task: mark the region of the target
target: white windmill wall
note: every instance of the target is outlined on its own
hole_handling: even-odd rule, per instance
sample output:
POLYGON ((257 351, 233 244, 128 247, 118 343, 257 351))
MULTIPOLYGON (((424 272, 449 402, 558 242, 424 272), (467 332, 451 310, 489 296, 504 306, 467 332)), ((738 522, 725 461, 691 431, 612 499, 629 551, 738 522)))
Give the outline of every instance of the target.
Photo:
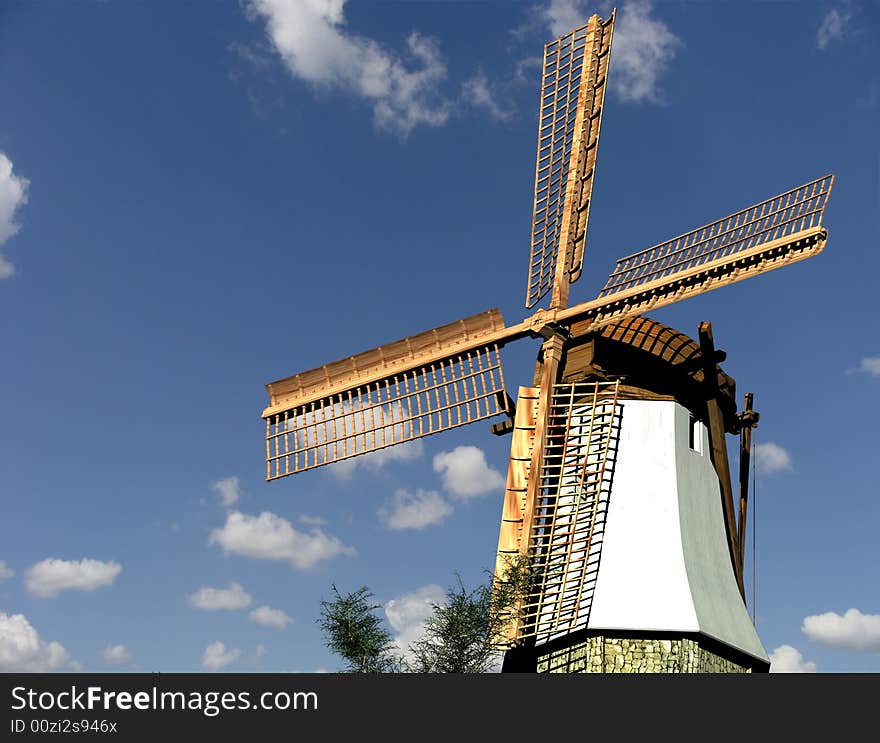
POLYGON ((728 553, 718 481, 709 456, 708 433, 704 425, 696 424, 695 450, 689 447, 690 411, 674 401, 624 400, 618 448, 598 575, 588 627, 593 630, 700 632, 764 661, 768 660, 738 591, 728 553))

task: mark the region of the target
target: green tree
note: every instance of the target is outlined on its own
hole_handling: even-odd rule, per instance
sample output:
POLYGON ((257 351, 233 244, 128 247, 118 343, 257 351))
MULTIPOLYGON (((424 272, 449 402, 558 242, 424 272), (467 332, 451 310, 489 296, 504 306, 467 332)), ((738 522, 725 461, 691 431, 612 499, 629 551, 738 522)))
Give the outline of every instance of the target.
POLYGON ((529 558, 521 556, 508 561, 502 580, 491 580, 468 591, 457 574, 457 585, 447 590, 445 603, 435 606, 431 617, 427 620, 422 638, 410 646, 411 659, 407 664, 409 671, 424 673, 485 673, 500 663, 502 652, 510 646, 505 630, 534 584, 535 575, 529 558))
POLYGON ((371 602, 373 595, 366 586, 343 596, 332 586, 335 597, 332 601, 322 601, 320 624, 324 631, 329 649, 344 659, 350 672, 483 673, 491 670, 501 660, 501 654, 509 645, 504 631, 534 584, 535 575, 528 558, 520 557, 508 561, 502 580, 490 580, 468 591, 458 575, 456 585, 448 590, 443 603, 434 605, 421 639, 410 646, 408 660, 397 656, 391 634, 382 627, 382 619, 375 613, 381 606, 371 602))
POLYGON ((344 659, 349 672, 368 673, 394 672, 400 670, 400 662, 394 652, 395 645, 391 634, 382 627, 382 619, 374 613, 381 605, 372 603, 373 595, 365 585, 352 593, 341 595, 334 584, 332 588, 335 598, 330 601, 321 601, 321 615, 318 621, 324 633, 329 649, 344 659))

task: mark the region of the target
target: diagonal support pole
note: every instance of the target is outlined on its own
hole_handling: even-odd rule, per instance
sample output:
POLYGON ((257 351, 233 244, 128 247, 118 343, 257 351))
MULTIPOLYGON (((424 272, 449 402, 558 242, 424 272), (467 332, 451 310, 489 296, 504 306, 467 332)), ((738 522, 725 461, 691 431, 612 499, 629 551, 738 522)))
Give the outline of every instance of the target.
POLYGON ((742 563, 740 559, 740 548, 738 542, 737 527, 723 417, 719 403, 718 370, 714 360, 716 355, 711 323, 701 322, 699 328, 699 338, 705 385, 711 459, 716 471, 720 484, 724 521, 730 557, 738 587, 745 602, 745 594, 742 563))
POLYGON ((743 410, 738 417, 740 427, 739 497, 738 546, 740 564, 744 566, 746 535, 749 473, 751 450, 751 429, 757 426, 760 416, 753 408, 753 393, 749 392, 745 394, 743 410))
POLYGON ((548 432, 549 413, 552 406, 553 389, 557 379, 559 367, 562 359, 565 337, 562 333, 555 333, 542 344, 542 356, 538 404, 534 432, 533 445, 528 477, 526 494, 522 515, 522 528, 519 549, 522 556, 527 557, 530 551, 533 526, 536 516, 536 507, 540 493, 543 458, 548 432))

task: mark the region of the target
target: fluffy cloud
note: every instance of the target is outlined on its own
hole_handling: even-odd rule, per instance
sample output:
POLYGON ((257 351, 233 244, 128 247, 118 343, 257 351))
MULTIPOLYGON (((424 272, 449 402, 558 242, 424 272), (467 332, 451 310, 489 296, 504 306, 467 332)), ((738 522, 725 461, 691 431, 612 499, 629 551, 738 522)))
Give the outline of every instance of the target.
MULTIPOLYGON (((16 176, 13 172, 13 163, 5 153, 0 152, 0 248, 4 245, 6 241, 18 232, 20 226, 15 220, 15 212, 27 202, 29 181, 21 176, 16 176)), ((0 254, 0 280, 13 276, 14 270, 13 265, 0 254)))
POLYGON ((394 530, 415 529, 422 529, 428 526, 439 523, 453 512, 453 508, 435 491, 417 490, 414 494, 400 488, 394 495, 389 504, 379 509, 378 514, 380 518, 389 528, 394 530))
MULTIPOLYGON (((652 3, 648 0, 631 0, 621 6, 615 26, 609 86, 623 102, 659 102, 662 98, 659 83, 660 78, 674 58, 682 42, 664 23, 652 16, 652 3)), ((541 15, 551 34, 558 37, 585 23, 593 11, 584 0, 551 0, 541 11, 541 15)))
POLYGON ((102 658, 106 663, 114 665, 129 665, 133 659, 131 652, 122 643, 117 645, 107 646, 102 653, 102 658))
POLYGON ((57 642, 45 642, 41 640, 37 631, 29 622, 24 615, 18 614, 10 615, 0 612, 0 672, 42 672, 66 670, 77 670, 80 666, 71 659, 65 648, 57 642))
POLYGON ((247 593, 239 583, 231 582, 227 588, 200 587, 197 591, 189 596, 189 602, 195 608, 208 611, 225 610, 236 610, 249 606, 252 600, 251 596, 247 593))
POLYGON ((552 0, 545 6, 539 10, 550 32, 554 37, 558 37, 585 23, 590 14, 587 10, 583 0, 552 0))
POLYGON ((241 495, 240 485, 238 477, 229 477, 217 481, 212 484, 211 488, 218 496, 223 506, 229 507, 235 504, 240 499, 241 495))
POLYGON ((421 440, 412 440, 335 463, 330 466, 330 472, 341 481, 348 481, 358 468, 363 468, 375 473, 390 462, 403 462, 417 460, 423 456, 424 448, 421 440))
POLYGON ((808 616, 803 620, 802 631, 812 640, 829 647, 860 652, 880 652, 880 615, 864 614, 856 608, 851 608, 842 616, 832 612, 808 616))
POLYGON ((270 512, 262 512, 258 517, 235 511, 227 514, 226 525, 211 532, 210 543, 219 545, 225 553, 260 559, 288 561, 293 568, 308 569, 320 562, 342 555, 355 555, 354 548, 344 545, 338 538, 328 535, 317 526, 306 532, 297 531, 286 519, 270 512))
POLYGON ((880 377, 880 356, 876 356, 872 357, 866 357, 861 360, 857 368, 850 370, 850 373, 864 373, 874 377, 880 377))
POLYGON ((224 643, 219 640, 208 645, 204 651, 201 660, 202 667, 208 670, 216 671, 234 662, 239 658, 241 651, 235 648, 227 648, 224 643))
POLYGON ((658 102, 662 99, 658 80, 671 63, 682 43, 663 22, 651 17, 652 5, 648 0, 635 0, 623 5, 615 27, 609 84, 617 96, 624 102, 658 102))
POLYGON ((832 41, 839 41, 843 39, 847 33, 851 18, 851 13, 847 3, 845 8, 833 8, 828 11, 823 18, 817 31, 817 46, 821 49, 825 49, 832 41))
POLYGON ((253 609, 248 615, 250 620, 262 625, 282 630, 294 620, 281 609, 276 609, 265 605, 253 609))
POLYGON ((816 673, 817 668, 815 663, 805 661, 800 652, 795 648, 789 645, 782 645, 774 650, 770 655, 771 666, 770 671, 773 673, 816 673))
POLYGON ((482 70, 478 70, 476 74, 462 84, 462 96, 467 103, 473 107, 484 109, 494 120, 507 121, 512 117, 514 111, 511 105, 506 102, 502 103, 498 98, 486 75, 482 70))
POLYGON ((432 614, 435 606, 443 603, 445 599, 445 592, 439 585, 430 584, 391 600, 385 604, 385 613, 389 623, 396 633, 395 642, 401 652, 406 654, 411 644, 421 639, 426 621, 432 614))
POLYGON ((336 90, 355 95, 372 104, 374 122, 377 127, 406 135, 417 125, 441 126, 448 121, 452 105, 441 97, 437 89, 446 76, 445 62, 435 42, 413 32, 406 38, 406 58, 382 47, 376 40, 350 33, 345 27, 344 7, 346 0, 249 0, 246 6, 249 17, 265 21, 268 39, 292 76, 322 90, 336 90))
POLYGON ((105 562, 87 558, 77 561, 71 561, 49 558, 30 567, 25 573, 25 583, 27 591, 33 595, 43 598, 53 597, 63 590, 74 590, 93 591, 100 587, 111 585, 122 570, 122 566, 114 561, 105 562))
POLYGON ((771 442, 767 442, 756 445, 756 463, 757 467, 762 473, 770 475, 780 472, 792 470, 792 463, 790 455, 786 449, 775 443, 771 442))
POLYGON ((434 457, 433 467, 436 472, 442 473, 443 487, 456 498, 463 500, 503 489, 505 482, 500 472, 489 467, 482 449, 472 446, 458 446, 450 452, 441 452, 434 457))
POLYGON ((4 561, 0 560, 0 581, 6 580, 11 578, 14 576, 14 572, 4 561))
MULTIPOLYGON (((332 463, 329 470, 339 481, 348 481, 359 467, 376 473, 388 463, 411 461, 422 457, 424 451, 422 441, 417 439, 405 440, 413 434, 412 424, 402 406, 399 402, 366 412, 366 408, 348 402, 334 405, 291 419, 288 423, 289 430, 296 431, 297 448, 308 448, 303 433, 306 428, 311 428, 308 445, 319 447, 327 441, 329 436, 348 437, 348 451, 352 453, 363 452, 372 442, 369 434, 362 436, 368 417, 389 422, 383 433, 401 443, 332 463)), ((323 462, 323 452, 319 451, 319 456, 323 462)))

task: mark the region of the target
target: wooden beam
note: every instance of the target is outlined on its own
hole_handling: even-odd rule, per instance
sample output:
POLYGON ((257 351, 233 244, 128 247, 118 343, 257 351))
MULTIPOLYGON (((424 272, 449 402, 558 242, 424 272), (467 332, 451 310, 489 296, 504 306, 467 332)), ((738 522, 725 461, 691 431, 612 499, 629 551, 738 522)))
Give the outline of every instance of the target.
POLYGON ((719 403, 718 370, 714 362, 715 350, 711 322, 701 322, 699 328, 699 339, 702 357, 704 361, 703 370, 707 401, 708 424, 710 444, 710 455, 720 483, 723 513, 729 551, 737 583, 741 596, 745 599, 742 564, 740 558, 730 470, 726 443, 724 423, 719 403))
POLYGON ((746 536, 748 488, 751 445, 751 429, 757 425, 759 418, 759 414, 753 410, 753 393, 749 392, 745 395, 743 411, 739 417, 741 427, 740 434, 739 492, 739 511, 738 532, 737 536, 740 564, 744 566, 746 536))
MULTIPOLYGON (((548 420, 553 398, 553 389, 557 380, 559 367, 563 355, 564 337, 560 334, 556 334, 544 342, 542 348, 540 385, 538 391, 538 404, 534 427, 534 432, 526 493, 522 513, 522 527, 519 548, 521 554, 527 556, 529 552, 529 545, 541 481, 541 473, 543 465, 543 454, 548 432, 548 420)), ((519 604, 516 608, 517 615, 521 612, 522 608, 519 604)), ((518 634, 522 634, 523 628, 517 627, 518 634)))

